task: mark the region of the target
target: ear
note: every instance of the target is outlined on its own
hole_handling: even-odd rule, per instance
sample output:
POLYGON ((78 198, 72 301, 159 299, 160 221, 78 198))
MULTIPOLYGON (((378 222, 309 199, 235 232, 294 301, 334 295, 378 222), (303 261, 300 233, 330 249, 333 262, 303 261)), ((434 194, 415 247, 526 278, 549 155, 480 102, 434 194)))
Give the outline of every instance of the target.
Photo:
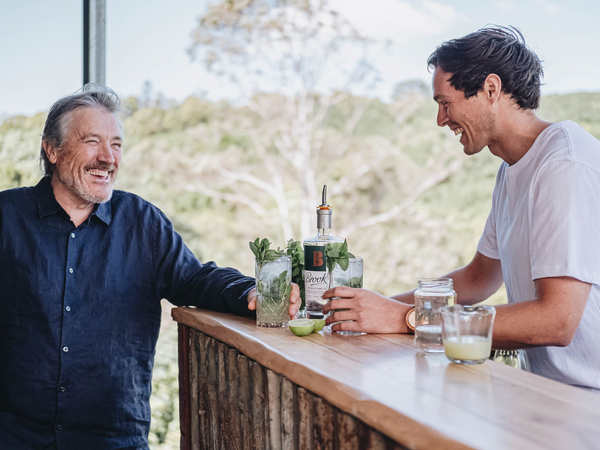
POLYGON ((499 76, 495 74, 489 74, 486 78, 484 82, 483 90, 486 97, 488 99, 493 103, 499 100, 502 90, 502 82, 499 76))
POLYGON ((42 147, 44 150, 51 164, 56 164, 57 160, 57 148, 51 145, 48 141, 44 140, 42 140, 42 147))

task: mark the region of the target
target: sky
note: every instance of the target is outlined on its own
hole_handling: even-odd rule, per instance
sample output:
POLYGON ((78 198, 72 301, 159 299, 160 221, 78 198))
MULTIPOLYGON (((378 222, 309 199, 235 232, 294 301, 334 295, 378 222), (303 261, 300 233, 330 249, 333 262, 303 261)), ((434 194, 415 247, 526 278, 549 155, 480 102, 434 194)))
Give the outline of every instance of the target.
MULTIPOLYGON (((600 46, 600 0, 420 0, 330 0, 331 4, 364 35, 388 44, 373 47, 369 60, 380 71, 381 81, 371 94, 388 101, 396 83, 412 79, 420 79, 430 84, 431 77, 426 68, 426 58, 442 41, 462 36, 488 24, 513 25, 521 30, 529 46, 542 59, 545 72, 543 94, 600 91, 600 60, 597 56, 600 46)), ((154 92, 179 102, 191 95, 203 96, 211 100, 231 99, 234 89, 224 80, 206 72, 201 63, 191 59, 187 52, 192 42, 192 31, 209 4, 210 0, 107 0, 107 67, 106 84, 122 96, 141 95, 145 81, 151 82, 154 92)), ((80 89, 82 82, 82 0, 0 0, 0 119, 19 114, 30 115, 47 110, 56 99, 80 89)))

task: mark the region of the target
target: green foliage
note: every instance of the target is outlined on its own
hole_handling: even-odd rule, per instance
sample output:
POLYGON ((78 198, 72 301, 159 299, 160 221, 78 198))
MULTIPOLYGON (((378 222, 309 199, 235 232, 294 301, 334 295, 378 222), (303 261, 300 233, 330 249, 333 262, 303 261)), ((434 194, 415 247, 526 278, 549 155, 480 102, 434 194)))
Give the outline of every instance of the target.
POLYGON ((326 264, 329 272, 333 272, 334 269, 337 263, 343 271, 347 270, 349 266, 349 258, 354 258, 354 255, 348 251, 348 247, 347 240, 342 243, 333 243, 325 245, 325 250, 326 264))
POLYGON ((292 256, 292 282, 297 284, 299 286, 300 296, 302 301, 301 308, 305 308, 305 286, 303 270, 304 272, 304 250, 303 252, 302 242, 291 239, 287 241, 286 254, 292 256))
POLYGON ((267 238, 260 239, 256 238, 255 242, 249 242, 249 246, 256 258, 257 263, 261 264, 267 261, 274 261, 282 257, 285 253, 280 250, 270 250, 269 248, 271 244, 267 238))

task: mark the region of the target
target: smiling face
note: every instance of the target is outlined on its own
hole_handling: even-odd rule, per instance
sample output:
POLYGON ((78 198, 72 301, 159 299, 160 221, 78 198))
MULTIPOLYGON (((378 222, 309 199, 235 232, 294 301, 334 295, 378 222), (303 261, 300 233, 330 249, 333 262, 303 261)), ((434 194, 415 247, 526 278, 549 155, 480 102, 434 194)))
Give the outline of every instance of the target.
POLYGON ((491 115, 485 93, 482 91, 466 100, 464 93, 451 86, 449 79, 452 75, 443 71, 438 67, 433 73, 433 91, 434 99, 438 104, 437 124, 441 127, 448 126, 456 135, 460 135, 460 142, 463 146, 465 154, 472 155, 479 152, 490 143, 489 131, 494 121, 491 115))
POLYGON ((121 127, 115 115, 101 108, 89 107, 74 109, 66 119, 68 124, 65 142, 61 150, 50 147, 46 152, 51 163, 56 165, 54 169, 52 182, 59 202, 61 193, 70 197, 76 202, 87 205, 107 202, 111 197, 122 155, 121 147, 123 139, 121 127))

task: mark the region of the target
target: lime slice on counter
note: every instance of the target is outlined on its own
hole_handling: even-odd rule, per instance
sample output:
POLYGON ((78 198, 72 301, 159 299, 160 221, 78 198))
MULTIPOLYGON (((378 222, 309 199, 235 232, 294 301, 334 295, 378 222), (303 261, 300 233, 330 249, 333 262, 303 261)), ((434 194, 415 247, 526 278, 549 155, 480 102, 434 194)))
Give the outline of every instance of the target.
POLYGON ((315 323, 313 332, 315 332, 315 333, 320 331, 324 328, 326 321, 323 319, 311 319, 315 323))
POLYGON ((289 328, 295 335, 300 336, 304 336, 308 335, 312 333, 315 327, 315 321, 311 319, 295 319, 289 321, 289 328))

